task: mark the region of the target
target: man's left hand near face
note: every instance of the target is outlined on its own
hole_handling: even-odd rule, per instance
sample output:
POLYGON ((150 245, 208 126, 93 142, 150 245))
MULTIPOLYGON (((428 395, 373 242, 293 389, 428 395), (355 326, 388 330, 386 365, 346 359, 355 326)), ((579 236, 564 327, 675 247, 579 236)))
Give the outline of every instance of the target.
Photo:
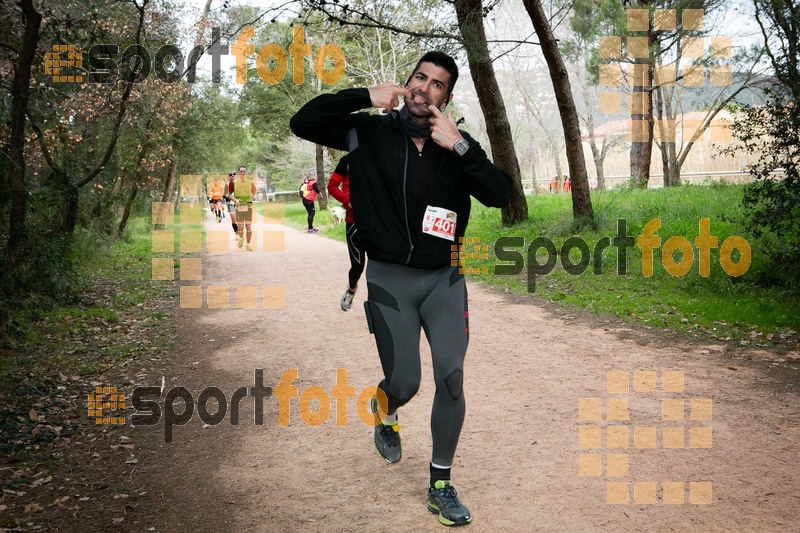
POLYGON ((435 143, 444 148, 453 151, 453 145, 463 138, 458 130, 455 122, 452 118, 452 110, 445 116, 440 109, 433 105, 429 105, 428 108, 433 115, 430 120, 431 128, 431 137, 435 143))

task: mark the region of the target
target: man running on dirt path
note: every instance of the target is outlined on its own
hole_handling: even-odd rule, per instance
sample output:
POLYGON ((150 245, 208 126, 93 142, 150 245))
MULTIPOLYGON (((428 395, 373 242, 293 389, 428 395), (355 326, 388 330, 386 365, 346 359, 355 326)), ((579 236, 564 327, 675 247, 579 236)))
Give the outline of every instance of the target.
POLYGON ((246 166, 240 166, 238 169, 238 176, 234 183, 234 194, 237 207, 238 241, 238 247, 242 248, 245 238, 245 231, 246 233, 247 251, 253 251, 251 245, 252 230, 251 227, 253 210, 252 207, 253 198, 256 194, 257 190, 255 183, 247 174, 246 166))
POLYGON ((238 236, 238 228, 236 214, 235 189, 236 170, 231 170, 228 175, 228 181, 226 185, 226 189, 227 193, 225 197, 228 211, 230 217, 232 228, 236 236, 238 236))
POLYGON ((388 415, 375 429, 374 442, 379 454, 390 463, 401 460, 401 448, 397 410, 417 393, 421 377, 419 338, 423 328, 431 348, 436 389, 431 416, 432 450, 428 507, 444 525, 465 525, 473 520, 468 508, 461 503, 452 484, 450 472, 465 413, 465 402, 462 392, 463 364, 468 342, 467 292, 464 276, 451 261, 452 248, 463 237, 468 222, 472 196, 489 207, 502 207, 508 203, 511 179, 489 161, 478 143, 457 127, 450 114, 443 115, 458 77, 458 67, 450 56, 436 51, 424 54, 404 87, 393 84, 343 90, 335 94, 322 94, 306 104, 291 120, 292 131, 301 138, 350 153, 351 202, 369 261, 366 272, 368 296, 365 306, 370 332, 374 334, 384 374, 379 386, 388 398, 388 415), (353 112, 374 107, 386 111, 385 116, 353 112), (400 96, 404 97, 405 106, 396 112, 400 96))
POLYGON ((209 190, 211 197, 211 205, 217 222, 220 223, 222 219, 222 200, 224 192, 224 187, 220 180, 215 178, 210 185, 209 190))

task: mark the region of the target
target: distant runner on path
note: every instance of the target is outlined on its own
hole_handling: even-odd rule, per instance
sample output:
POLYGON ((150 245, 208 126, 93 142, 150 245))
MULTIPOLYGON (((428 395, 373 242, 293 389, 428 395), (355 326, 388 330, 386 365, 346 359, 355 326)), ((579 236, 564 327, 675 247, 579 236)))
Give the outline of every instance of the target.
POLYGON ((345 211, 346 241, 351 266, 348 272, 348 286, 341 298, 340 306, 343 311, 349 311, 357 289, 358 282, 364 270, 366 258, 356 241, 357 235, 357 229, 355 225, 353 211, 350 202, 349 155, 341 158, 328 183, 327 189, 330 195, 343 204, 345 211))
POLYGON ((252 219, 252 206, 253 198, 257 191, 255 183, 247 174, 246 166, 240 166, 238 169, 238 176, 234 183, 234 189, 235 201, 237 206, 238 242, 238 247, 243 248, 246 232, 247 251, 252 251, 251 243, 252 231, 251 227, 252 219))

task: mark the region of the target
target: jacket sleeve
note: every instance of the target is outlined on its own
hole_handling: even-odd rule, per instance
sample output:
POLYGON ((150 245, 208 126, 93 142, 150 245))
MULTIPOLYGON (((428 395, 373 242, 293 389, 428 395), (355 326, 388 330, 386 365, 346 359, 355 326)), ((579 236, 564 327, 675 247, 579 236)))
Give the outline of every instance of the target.
POLYGON ((510 176, 501 170, 490 161, 478 142, 465 132, 461 131, 462 136, 468 141, 470 148, 464 156, 456 156, 462 178, 467 180, 470 194, 483 204, 489 207, 497 207, 502 208, 509 204, 512 180, 510 176))
POLYGON ((349 195, 345 193, 340 189, 340 185, 343 181, 344 177, 336 171, 334 171, 328 184, 327 189, 330 195, 347 207, 349 203, 349 195))
POLYGON ((346 139, 349 132, 362 120, 367 119, 370 115, 366 113, 353 114, 353 112, 373 107, 367 88, 345 89, 334 94, 329 93, 320 95, 306 103, 290 120, 291 130, 300 138, 338 150, 348 150, 346 139))

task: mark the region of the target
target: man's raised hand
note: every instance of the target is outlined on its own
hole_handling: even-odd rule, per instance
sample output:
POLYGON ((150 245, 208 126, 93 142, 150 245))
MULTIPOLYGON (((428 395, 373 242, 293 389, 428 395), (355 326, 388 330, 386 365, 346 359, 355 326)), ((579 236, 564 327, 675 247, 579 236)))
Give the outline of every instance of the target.
POLYGON ((442 147, 452 151, 455 143, 463 138, 458 130, 457 126, 452 118, 452 108, 446 116, 434 104, 427 107, 433 116, 430 120, 431 128, 431 137, 435 143, 442 147))
POLYGON ((393 109, 399 105, 399 96, 411 97, 411 93, 408 89, 401 87, 396 84, 388 83, 368 88, 371 101, 373 107, 383 109, 386 113, 390 113, 393 109))

